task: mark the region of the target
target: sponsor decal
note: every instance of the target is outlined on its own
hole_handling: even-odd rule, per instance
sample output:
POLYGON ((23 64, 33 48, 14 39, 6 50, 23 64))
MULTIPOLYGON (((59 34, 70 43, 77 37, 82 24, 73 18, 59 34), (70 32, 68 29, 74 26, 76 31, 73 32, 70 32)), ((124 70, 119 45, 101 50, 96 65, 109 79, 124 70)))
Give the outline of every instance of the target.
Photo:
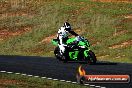
POLYGON ((81 84, 92 83, 129 83, 130 81, 130 76, 128 75, 86 75, 86 71, 81 67, 83 66, 79 66, 77 76, 76 74, 77 82, 81 84))

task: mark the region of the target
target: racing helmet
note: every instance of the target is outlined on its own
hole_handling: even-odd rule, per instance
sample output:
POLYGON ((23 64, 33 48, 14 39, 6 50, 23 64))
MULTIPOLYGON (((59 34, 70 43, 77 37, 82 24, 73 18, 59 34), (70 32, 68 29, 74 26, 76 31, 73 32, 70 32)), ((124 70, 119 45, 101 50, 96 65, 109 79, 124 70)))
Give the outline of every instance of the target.
POLYGON ((66 31, 71 31, 71 27, 70 23, 66 22, 65 21, 64 26, 66 31))

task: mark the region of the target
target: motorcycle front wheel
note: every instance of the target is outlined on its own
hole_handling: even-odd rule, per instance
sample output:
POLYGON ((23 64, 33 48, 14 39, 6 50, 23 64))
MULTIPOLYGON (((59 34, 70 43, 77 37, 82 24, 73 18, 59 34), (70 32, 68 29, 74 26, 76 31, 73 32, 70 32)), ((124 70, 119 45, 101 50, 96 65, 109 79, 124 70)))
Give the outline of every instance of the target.
POLYGON ((86 61, 90 64, 96 64, 96 62, 97 60, 95 55, 93 51, 92 53, 91 49, 88 53, 88 55, 90 56, 86 57, 86 61))

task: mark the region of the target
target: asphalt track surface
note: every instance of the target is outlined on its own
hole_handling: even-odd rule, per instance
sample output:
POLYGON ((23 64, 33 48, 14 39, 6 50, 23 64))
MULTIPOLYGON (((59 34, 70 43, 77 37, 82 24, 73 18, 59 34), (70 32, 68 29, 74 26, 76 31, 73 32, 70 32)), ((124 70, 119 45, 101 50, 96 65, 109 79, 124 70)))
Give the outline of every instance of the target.
MULTIPOLYGON (((72 81, 76 82, 76 74, 80 65, 84 68, 87 74, 121 74, 129 74, 132 80, 132 64, 123 63, 119 63, 101 62, 96 62, 98 63, 94 65, 90 65, 83 63, 77 63, 73 62, 65 63, 59 61, 52 57, 45 57, 27 56, 7 56, 1 55, 0 58, 0 71, 7 71, 16 73, 20 73, 32 75, 37 75, 41 77, 48 77, 61 80, 65 80, 72 81)), ((130 80, 130 83, 122 83, 118 84, 114 83, 100 84, 102 83, 95 84, 95 83, 91 85, 102 86, 108 88, 132 88, 132 83, 130 80)))

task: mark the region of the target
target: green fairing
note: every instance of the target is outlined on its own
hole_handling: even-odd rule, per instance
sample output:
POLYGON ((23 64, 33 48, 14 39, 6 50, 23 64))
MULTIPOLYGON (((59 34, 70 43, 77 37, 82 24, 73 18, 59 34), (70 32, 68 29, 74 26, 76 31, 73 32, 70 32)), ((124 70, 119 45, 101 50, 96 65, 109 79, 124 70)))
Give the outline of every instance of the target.
POLYGON ((85 57, 88 57, 90 55, 88 53, 90 49, 89 50, 85 50, 84 53, 85 57))
POLYGON ((90 47, 90 44, 88 40, 87 43, 88 47, 90 47))
POLYGON ((80 41, 78 45, 85 46, 86 45, 85 42, 80 41))
POLYGON ((59 50, 60 50, 59 47, 58 42, 59 44, 58 39, 54 39, 53 38, 52 43, 57 46, 55 49, 54 53, 57 59, 62 60, 65 62, 69 61, 67 60, 76 61, 81 61, 79 60, 84 61, 85 61, 89 63, 96 63, 97 59, 96 61, 96 57, 93 52, 89 49, 90 45, 88 40, 82 37, 78 37, 80 38, 75 39, 77 38, 69 38, 66 42, 67 45, 69 45, 65 48, 67 49, 66 52, 67 55, 65 55, 63 56, 67 58, 65 59, 64 60, 62 55, 61 57, 59 50))
POLYGON ((77 51, 73 52, 69 52, 70 59, 75 60, 77 60, 77 56, 79 52, 80 51, 77 51))
MULTIPOLYGON (((80 51, 77 51, 73 52, 69 52, 70 59, 74 60, 75 59, 76 59, 79 52, 80 51)), ((85 41, 80 41, 78 44, 78 46, 84 46, 88 48, 90 45, 88 41, 84 40, 85 41)), ((67 44, 73 43, 75 40, 75 38, 71 38, 67 40, 67 44)), ((85 57, 88 57, 89 56, 88 53, 90 49, 86 50, 84 52, 85 57)))
POLYGON ((58 45, 58 41, 57 41, 53 39, 52 41, 53 45, 58 45))
POLYGON ((88 41, 80 41, 78 45, 79 46, 91 47, 90 46, 90 45, 88 41))
POLYGON ((74 42, 75 40, 75 38, 69 38, 66 43, 69 44, 74 42))

